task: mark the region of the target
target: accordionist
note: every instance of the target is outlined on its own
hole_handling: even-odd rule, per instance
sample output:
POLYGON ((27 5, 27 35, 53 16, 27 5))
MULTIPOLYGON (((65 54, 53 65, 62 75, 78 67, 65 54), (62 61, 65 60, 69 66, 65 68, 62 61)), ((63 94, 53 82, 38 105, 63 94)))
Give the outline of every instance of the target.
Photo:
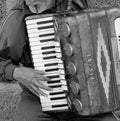
MULTIPOLYGON (((40 103, 39 96, 40 94, 46 97, 47 95, 43 90, 52 91, 52 88, 45 86, 42 82, 50 81, 50 79, 43 75, 45 74, 44 70, 34 70, 33 67, 31 60, 29 45, 27 34, 25 26, 25 20, 24 22, 25 17, 32 15, 34 15, 40 13, 49 13, 50 11, 55 12, 55 9, 59 8, 61 6, 62 9, 67 6, 64 4, 68 2, 63 0, 58 1, 52 0, 25 0, 25 4, 21 6, 17 6, 11 10, 11 11, 4 21, 0 35, 0 81, 8 83, 8 82, 12 82, 19 83, 23 89, 23 93, 21 95, 21 101, 15 113, 14 118, 13 116, 14 121, 23 121, 21 120, 30 121, 49 121, 68 120, 75 121, 86 120, 97 121, 97 120, 101 121, 105 121, 109 120, 116 121, 116 120, 112 114, 113 113, 109 113, 104 115, 89 117, 82 117, 77 115, 72 112, 68 112, 66 113, 62 112, 52 113, 43 113, 42 110, 40 103)), ((79 9, 79 4, 80 6, 81 4, 84 9, 85 1, 73 0, 74 5, 74 9, 75 9, 75 5, 77 5, 77 9, 79 9)))

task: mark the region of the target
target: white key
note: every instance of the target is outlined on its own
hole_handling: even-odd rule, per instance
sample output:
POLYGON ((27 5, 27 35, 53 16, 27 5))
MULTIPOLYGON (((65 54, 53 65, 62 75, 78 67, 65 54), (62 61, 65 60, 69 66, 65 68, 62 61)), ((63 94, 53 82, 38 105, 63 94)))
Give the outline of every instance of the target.
POLYGON ((54 58, 61 58, 62 57, 60 53, 54 53, 54 54, 42 55, 44 54, 32 55, 33 59, 40 58, 44 60, 46 60, 44 58, 55 56, 57 56, 54 58))
POLYGON ((42 39, 42 41, 50 39, 55 39, 55 35, 51 35, 47 36, 41 37, 29 38, 30 43, 31 42, 38 41, 41 41, 42 39))
POLYGON ((33 46, 35 47, 39 46, 40 50, 42 47, 46 47, 55 46, 56 48, 59 47, 60 49, 60 44, 61 43, 57 42, 53 41, 55 42, 49 42, 46 44, 42 44, 39 42, 33 42, 33 44, 30 42, 31 49, 33 46))
MULTIPOLYGON (((54 98, 59 98, 66 97, 66 94, 61 94, 59 95, 48 95, 47 98, 43 96, 40 96, 41 101, 42 101, 53 98, 54 100, 54 98)), ((56 100, 57 100, 58 99, 56 99, 56 100)))
MULTIPOLYGON (((65 105, 63 104, 68 105, 66 101, 56 101, 52 102, 46 103, 41 103, 41 104, 43 108, 46 107, 57 105, 63 105, 65 105)), ((64 107, 65 106, 63 106, 63 107, 64 107)))
POLYGON ((27 25, 32 24, 36 24, 38 22, 43 22, 47 21, 45 22, 52 20, 53 20, 53 16, 49 17, 47 17, 43 18, 45 17, 41 18, 37 18, 30 20, 26 20, 26 23, 27 25))
POLYGON ((41 63, 41 65, 49 64, 58 63, 63 64, 63 62, 62 61, 57 59, 52 59, 51 61, 47 61, 43 62, 45 61, 41 61, 38 59, 34 59, 34 63, 41 63))
POLYGON ((51 30, 44 31, 40 31, 37 33, 31 33, 29 34, 28 32, 28 37, 31 38, 40 37, 40 35, 53 34, 55 33, 53 29, 51 30))
POLYGON ((53 104, 54 101, 58 102, 56 101, 60 102, 59 101, 63 102, 61 101, 66 101, 67 102, 66 98, 58 100, 54 100, 48 99, 46 97, 46 100, 41 100, 41 94, 40 97, 40 102, 43 103, 47 103, 52 102, 53 104))
MULTIPOLYGON (((60 76, 59 78, 55 78, 49 79, 52 81, 61 80, 60 76)), ((64 79, 65 79, 65 78, 64 77, 64 79)))
POLYGON ((50 45, 54 45, 54 42, 56 41, 53 41, 42 43, 40 41, 36 41, 34 42, 30 42, 30 45, 33 46, 38 46, 39 44, 40 47, 44 47, 44 45, 47 45, 47 47, 50 43, 50 45))
POLYGON ((42 50, 39 50, 35 51, 31 51, 32 55, 38 54, 42 54, 42 50))
MULTIPOLYGON (((34 63, 35 67, 43 67, 47 68, 51 67, 55 68, 64 69, 63 64, 59 64, 51 66, 45 66, 45 64, 41 63, 34 63)), ((62 72, 62 71, 61 70, 61 72, 62 72)))
MULTIPOLYGON (((39 89, 48 95, 50 95, 51 92, 52 94, 55 93, 64 92, 64 89, 61 87, 57 87, 59 88, 53 88, 53 90, 52 91, 48 91, 43 89, 39 89)), ((45 98, 46 98, 49 100, 46 100, 46 102, 49 102, 50 99, 49 99, 48 98, 49 97, 45 97, 41 95, 39 96, 45 98)), ((65 99, 60 99, 63 100, 65 99)))
POLYGON ((38 60, 42 63, 47 63, 56 61, 57 62, 62 64, 64 62, 60 61, 62 60, 57 58, 55 59, 43 60, 41 58, 37 58, 33 60, 39 59, 38 60))
POLYGON ((60 75, 61 80, 65 80, 65 75, 60 75))
POLYGON ((64 69, 64 68, 63 64, 58 64, 59 68, 60 69, 64 69))
POLYGON ((33 61, 35 60, 33 59, 39 59, 40 61, 44 61, 43 57, 40 55, 32 55, 33 61))
POLYGON ((67 100, 65 99, 61 99, 63 100, 55 100, 57 101, 53 100, 55 101, 51 100, 47 101, 43 104, 42 102, 42 105, 54 105, 51 103, 55 103, 53 104, 61 102, 64 103, 68 104, 67 103, 67 100))
MULTIPOLYGON (((59 75, 60 76, 58 80, 65 80, 65 75, 60 75, 59 72, 58 73, 54 74, 56 73, 49 73, 46 75, 44 76, 49 76, 47 77, 52 76, 59 75)), ((45 73, 46 73, 46 72, 45 71, 45 73)))
POLYGON ((54 51, 57 53, 62 53, 60 47, 56 47, 58 48, 54 48, 46 49, 44 50, 40 48, 36 50, 32 50, 31 48, 31 53, 35 54, 38 53, 43 53, 47 52, 54 51))
POLYGON ((53 26, 55 24, 52 22, 49 23, 39 24, 34 23, 36 24, 32 24, 28 25, 27 26, 28 31, 30 29, 42 27, 46 27, 53 26))
POLYGON ((45 59, 49 58, 48 61, 49 59, 54 57, 55 58, 61 58, 62 57, 60 53, 56 53, 54 54, 44 55, 40 54, 31 56, 33 57, 33 59, 39 58, 43 60, 47 60, 45 59))
POLYGON ((59 48, 51 48, 47 50, 37 49, 39 50, 31 50, 31 52, 33 55, 39 53, 44 53, 54 51, 58 53, 61 53, 61 49, 59 48))
POLYGON ((54 111, 59 110, 57 111, 64 110, 68 110, 68 106, 63 107, 59 107, 53 108, 51 106, 49 107, 45 107, 41 109, 44 111, 54 111))
POLYGON ((37 63, 34 63, 35 67, 37 67, 42 68, 40 67, 44 68, 48 68, 51 67, 51 68, 55 66, 56 67, 58 68, 58 64, 54 64, 50 63, 51 64, 47 66, 43 63, 39 63, 41 62, 37 63))
MULTIPOLYGON (((61 80, 62 85, 64 86, 67 85, 67 81, 65 80, 61 80)), ((63 87, 63 88, 64 88, 65 87, 63 87)))
POLYGON ((36 67, 38 67, 44 70, 53 69, 55 69, 59 67, 57 66, 51 66, 47 67, 43 66, 43 67, 36 64, 33 65, 36 67))
POLYGON ((59 47, 58 49, 54 49, 44 50, 40 50, 40 49, 35 51, 31 51, 32 56, 33 55, 38 54, 46 55, 44 54, 57 53, 61 53, 61 51, 59 47))
POLYGON ((54 28, 50 28, 46 29, 48 28, 38 30, 36 27, 35 29, 31 29, 27 30, 29 35, 36 34, 43 35, 47 33, 47 34, 50 34, 47 32, 49 32, 53 31, 54 33, 54 28))
POLYGON ((68 91, 68 86, 64 85, 62 85, 63 90, 68 91))
MULTIPOLYGON (((48 91, 43 89, 39 89, 45 92, 47 94, 53 93, 62 92, 64 91, 63 88, 59 87, 57 88, 53 88, 53 90, 52 91, 48 91)), ((42 96, 41 94, 40 96, 42 96)))

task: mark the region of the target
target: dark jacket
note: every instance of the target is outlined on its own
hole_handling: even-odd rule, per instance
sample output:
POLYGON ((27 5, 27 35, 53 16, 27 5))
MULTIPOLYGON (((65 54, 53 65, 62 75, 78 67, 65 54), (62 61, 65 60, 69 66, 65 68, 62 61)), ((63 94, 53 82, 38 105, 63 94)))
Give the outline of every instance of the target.
POLYGON ((0 34, 0 81, 13 80, 13 74, 14 68, 20 64, 21 63, 25 66, 29 66, 29 68, 32 64, 30 57, 30 53, 28 47, 28 41, 26 32, 24 19, 27 15, 31 15, 32 14, 28 9, 27 7, 23 5, 24 6, 17 6, 11 10, 7 17, 6 17, 4 22, 2 26, 2 30, 0 34))

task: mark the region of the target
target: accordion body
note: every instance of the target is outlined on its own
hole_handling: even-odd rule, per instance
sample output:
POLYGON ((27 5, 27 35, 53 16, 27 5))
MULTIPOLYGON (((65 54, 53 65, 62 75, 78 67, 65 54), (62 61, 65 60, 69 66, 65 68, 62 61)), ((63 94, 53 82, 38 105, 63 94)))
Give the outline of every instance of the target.
POLYGON ((25 19, 26 23, 26 27, 28 32, 28 37, 30 42, 30 46, 34 65, 35 69, 42 69, 46 71, 46 76, 50 77, 51 81, 47 85, 54 88, 52 89, 56 92, 48 92, 49 96, 45 98, 45 97, 40 96, 42 106, 44 111, 65 111, 69 110, 85 116, 98 114, 112 111, 119 108, 119 95, 118 88, 120 76, 120 69, 119 65, 120 53, 120 19, 120 9, 116 8, 109 8, 111 9, 94 10, 86 11, 79 13, 79 12, 64 14, 56 14, 38 15, 30 16, 25 19), (36 55, 38 55, 38 60, 36 60, 36 55), (55 50, 50 48, 54 46, 55 50), (61 91, 58 89, 61 88, 61 91))

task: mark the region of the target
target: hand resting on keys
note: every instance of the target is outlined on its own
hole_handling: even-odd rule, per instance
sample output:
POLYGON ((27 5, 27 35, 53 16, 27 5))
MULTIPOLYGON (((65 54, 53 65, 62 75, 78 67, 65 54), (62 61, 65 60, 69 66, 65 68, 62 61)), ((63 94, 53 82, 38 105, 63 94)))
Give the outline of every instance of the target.
POLYGON ((53 90, 52 89, 46 86, 41 82, 44 81, 49 81, 49 78, 45 77, 44 75, 44 71, 40 70, 36 70, 31 68, 25 67, 18 67, 17 69, 16 67, 13 73, 13 78, 18 81, 18 82, 23 84, 24 85, 33 93, 37 96, 39 97, 41 95, 46 96, 48 95, 41 90, 43 89, 49 91, 53 90))

